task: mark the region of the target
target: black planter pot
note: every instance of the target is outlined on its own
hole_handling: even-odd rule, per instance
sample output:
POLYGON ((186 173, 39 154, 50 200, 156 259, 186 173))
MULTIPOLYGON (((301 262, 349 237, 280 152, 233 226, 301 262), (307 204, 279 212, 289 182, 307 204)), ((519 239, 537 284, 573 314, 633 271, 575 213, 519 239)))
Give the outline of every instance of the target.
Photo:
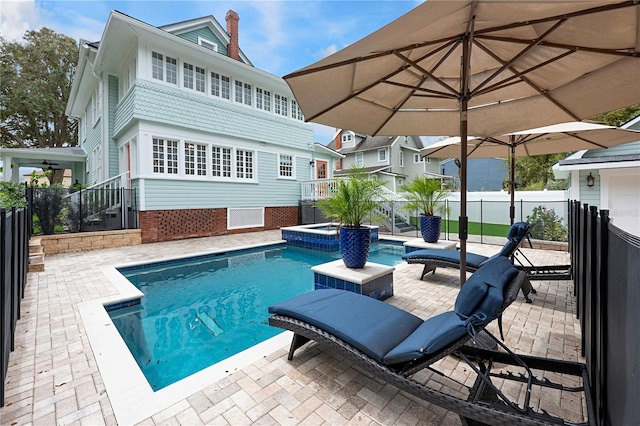
POLYGON ((339 232, 340 234, 340 245, 342 258, 347 268, 355 269, 359 269, 364 267, 368 258, 370 245, 370 235, 371 229, 367 227, 355 228, 341 227, 339 232))
POLYGON ((420 218, 421 233, 423 238, 425 242, 434 243, 438 241, 440 235, 441 229, 441 216, 427 216, 421 215, 420 218))

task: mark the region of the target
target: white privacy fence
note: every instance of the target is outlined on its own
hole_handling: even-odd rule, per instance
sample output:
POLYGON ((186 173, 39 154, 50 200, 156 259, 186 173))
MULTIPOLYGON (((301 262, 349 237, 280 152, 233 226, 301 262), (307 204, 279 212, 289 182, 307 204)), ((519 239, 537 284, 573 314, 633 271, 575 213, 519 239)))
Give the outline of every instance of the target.
MULTIPOLYGON (((510 224, 509 210, 510 202, 510 194, 505 191, 497 191, 493 192, 467 192, 467 215, 470 222, 501 224, 510 224)), ((552 209, 565 226, 568 222, 568 191, 562 190, 554 191, 520 191, 515 193, 515 221, 522 221, 533 215, 535 209, 541 206, 546 209, 552 209)), ((452 220, 457 220, 460 214, 460 192, 450 193, 445 202, 449 213, 448 217, 452 220)))

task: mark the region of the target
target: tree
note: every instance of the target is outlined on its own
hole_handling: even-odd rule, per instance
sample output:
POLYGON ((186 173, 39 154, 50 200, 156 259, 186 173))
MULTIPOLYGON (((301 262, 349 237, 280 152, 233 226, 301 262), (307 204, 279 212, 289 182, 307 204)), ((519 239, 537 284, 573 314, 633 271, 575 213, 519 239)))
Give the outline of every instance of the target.
POLYGON ((628 107, 612 111, 608 113, 602 114, 597 115, 590 118, 593 121, 605 123, 605 124, 618 127, 622 125, 632 119, 640 115, 640 104, 636 104, 628 107))
POLYGON ((0 70, 2 78, 0 108, 0 144, 4 147, 55 147, 74 146, 77 142, 77 123, 65 115, 65 110, 75 72, 79 49, 75 41, 71 38, 47 28, 43 28, 37 31, 27 31, 22 42, 9 42, 0 36, 0 70))
POLYGON ((552 165, 566 157, 569 153, 552 154, 524 157, 517 157, 515 160, 515 174, 518 184, 518 190, 532 190, 553 189, 566 189, 568 184, 567 180, 555 180, 552 169, 552 165))

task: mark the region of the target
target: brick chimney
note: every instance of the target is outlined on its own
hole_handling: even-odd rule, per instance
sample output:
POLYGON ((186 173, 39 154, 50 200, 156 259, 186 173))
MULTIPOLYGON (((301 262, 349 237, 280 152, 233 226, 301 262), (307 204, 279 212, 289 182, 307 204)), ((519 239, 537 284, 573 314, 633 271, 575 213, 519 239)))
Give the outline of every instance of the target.
POLYGON ((227 56, 231 58, 236 60, 240 60, 239 53, 238 28, 239 16, 234 10, 229 10, 226 15, 226 22, 227 26, 226 30, 230 37, 230 41, 227 50, 227 56))

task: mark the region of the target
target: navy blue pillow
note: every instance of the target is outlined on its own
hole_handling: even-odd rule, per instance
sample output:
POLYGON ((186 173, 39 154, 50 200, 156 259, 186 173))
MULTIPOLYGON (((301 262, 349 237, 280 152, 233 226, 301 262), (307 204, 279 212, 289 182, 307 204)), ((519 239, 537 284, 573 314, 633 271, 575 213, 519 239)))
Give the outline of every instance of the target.
POLYGON ((465 325, 465 321, 461 320, 456 313, 452 311, 448 311, 439 315, 429 318, 408 337, 398 345, 386 354, 383 360, 388 365, 410 361, 418 359, 426 354, 432 354, 452 343, 467 333, 467 329, 465 325))
POLYGON ((473 275, 462 287, 455 301, 454 312, 455 312, 462 317, 467 317, 472 315, 476 309, 485 298, 489 289, 489 287, 483 280, 473 279, 473 275))

